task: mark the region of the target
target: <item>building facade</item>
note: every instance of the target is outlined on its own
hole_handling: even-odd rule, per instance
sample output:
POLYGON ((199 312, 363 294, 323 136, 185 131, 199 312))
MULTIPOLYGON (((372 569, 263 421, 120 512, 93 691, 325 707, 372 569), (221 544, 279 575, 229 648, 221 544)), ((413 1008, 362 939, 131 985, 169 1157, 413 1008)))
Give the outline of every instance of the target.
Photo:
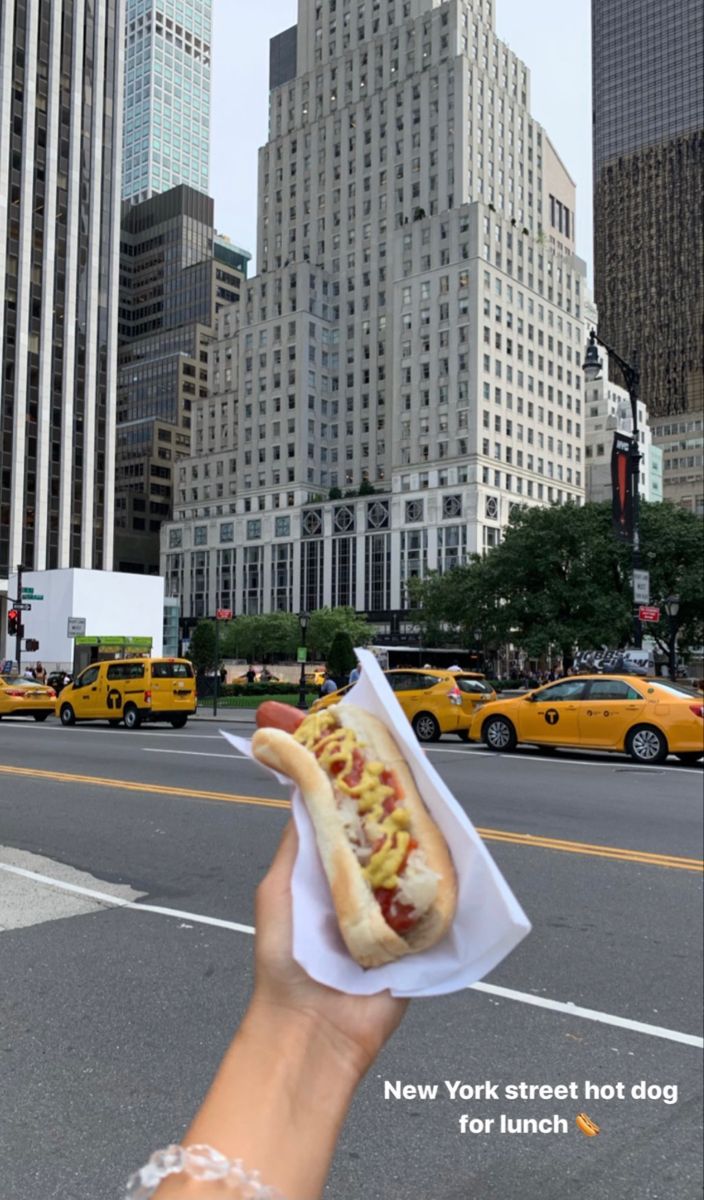
POLYGON ((134 204, 183 183, 206 194, 209 190, 209 154, 211 66, 212 0, 126 0, 124 88, 123 198, 134 204))
POLYGON ((197 401, 207 398, 208 347, 212 341, 216 314, 221 308, 238 302, 250 255, 214 232, 212 198, 183 185, 138 204, 123 206, 120 270, 120 335, 116 441, 115 564, 118 570, 157 574, 159 567, 159 529, 172 514, 173 473, 175 461, 190 452, 192 410, 197 401))
POLYGON ((600 333, 626 360, 638 363, 641 374, 641 393, 651 415, 653 435, 664 450, 664 497, 702 513, 704 420, 704 175, 704 10, 697 0, 648 0, 636 5, 627 0, 592 0, 595 251, 595 295, 600 317, 600 333))
MULTIPOLYGON (((625 389, 607 380, 602 379, 585 385, 585 465, 586 499, 591 502, 611 501, 613 494, 611 471, 611 458, 614 432, 631 436, 633 426, 630 399, 625 389)), ((662 450, 653 444, 647 408, 642 401, 638 401, 638 441, 641 458, 640 464, 639 493, 642 499, 653 502, 662 501, 662 450)))
POLYGON ((530 115, 528 70, 494 33, 492 4, 454 0, 340 0, 335 9, 312 0, 299 0, 298 25, 271 42, 270 136, 259 157, 258 276, 248 282, 240 308, 219 313, 217 339, 210 351, 209 397, 194 408, 192 457, 181 465, 175 517, 162 534, 162 565, 170 594, 181 596, 184 616, 197 617, 226 606, 238 613, 350 604, 392 629, 404 623, 408 579, 432 569, 444 570, 497 543, 515 505, 584 501, 582 381, 584 264, 575 256, 575 187, 544 131, 530 115))
POLYGON ((113 467, 115 444, 124 0, 90 4, 77 0, 5 0, 0 7, 0 275, 0 340, 3 368, 0 384, 0 581, 19 563, 35 570, 72 567, 111 568, 113 547, 113 467))

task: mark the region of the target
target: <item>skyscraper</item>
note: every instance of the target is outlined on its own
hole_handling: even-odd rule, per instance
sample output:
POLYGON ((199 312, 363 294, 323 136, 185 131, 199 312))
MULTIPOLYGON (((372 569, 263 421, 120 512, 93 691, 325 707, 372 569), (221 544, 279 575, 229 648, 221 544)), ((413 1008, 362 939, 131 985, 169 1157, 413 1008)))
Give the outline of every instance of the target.
POLYGON ((575 255, 575 187, 543 128, 530 116, 529 71, 494 33, 492 2, 473 0, 299 0, 298 23, 271 43, 269 140, 259 153, 258 276, 247 283, 238 309, 222 310, 210 355, 209 398, 194 405, 192 457, 181 465, 175 522, 164 529, 162 566, 171 593, 183 595, 183 615, 196 617, 223 607, 249 612, 351 604, 394 632, 403 625, 408 580, 430 569, 445 570, 496 544, 515 506, 584 499, 581 360, 584 336, 584 265, 575 255), (213 495, 213 472, 225 482, 221 499, 213 495))
POLYGON ((650 412, 654 437, 664 450, 664 496, 704 513, 702 493, 704 421, 704 88, 704 11, 699 0, 592 0, 592 16, 595 245, 595 292, 601 334, 623 357, 638 364, 641 374, 641 394, 650 412))
POLYGON ((172 515, 172 479, 176 461, 190 451, 192 408, 197 399, 207 397, 207 354, 218 309, 238 301, 250 256, 214 233, 212 198, 183 185, 138 204, 123 206, 120 294, 120 339, 117 408, 115 502, 116 521, 115 564, 117 569, 156 574, 159 564, 159 532, 162 522, 172 515))
POLYGON ((207 194, 209 190, 209 154, 212 0, 126 0, 127 10, 125 37, 125 116, 123 170, 123 199, 138 202, 182 183, 207 194))
POLYGON ((0 580, 20 563, 35 569, 76 566, 106 568, 112 567, 114 424, 116 380, 124 0, 88 4, 80 0, 3 0, 0 12, 0 343, 2 347, 0 473, 0 580))

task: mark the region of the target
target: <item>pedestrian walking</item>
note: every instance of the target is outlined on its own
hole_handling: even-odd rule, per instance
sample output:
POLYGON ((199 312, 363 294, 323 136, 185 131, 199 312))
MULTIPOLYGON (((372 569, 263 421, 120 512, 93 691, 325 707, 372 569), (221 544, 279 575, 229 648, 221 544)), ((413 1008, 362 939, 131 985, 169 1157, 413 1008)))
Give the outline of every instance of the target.
POLYGON ((359 680, 361 673, 362 667, 359 661, 349 674, 348 680, 349 686, 355 683, 359 680))
POLYGON ((250 665, 246 673, 246 679, 248 685, 254 684, 256 680, 256 672, 252 665, 250 665))
POLYGON ((34 669, 34 677, 36 681, 41 684, 45 684, 47 675, 46 671, 41 662, 36 662, 34 669))

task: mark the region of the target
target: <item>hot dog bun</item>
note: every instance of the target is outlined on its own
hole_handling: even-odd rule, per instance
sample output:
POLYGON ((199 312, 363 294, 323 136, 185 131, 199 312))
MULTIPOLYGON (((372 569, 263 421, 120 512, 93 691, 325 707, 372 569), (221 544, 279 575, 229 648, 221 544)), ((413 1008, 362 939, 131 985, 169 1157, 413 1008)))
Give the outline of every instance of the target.
POLYGON ((289 776, 298 785, 313 823, 319 852, 330 886, 339 927, 350 954, 363 967, 376 967, 435 945, 450 927, 456 904, 456 878, 449 851, 443 837, 424 806, 406 762, 385 726, 364 710, 349 704, 328 707, 324 714, 311 714, 300 730, 305 733, 307 724, 321 718, 351 732, 347 739, 354 742, 368 763, 383 764, 384 771, 392 773, 407 829, 417 848, 399 873, 400 886, 395 889, 414 912, 414 925, 401 935, 390 926, 366 876, 349 832, 355 816, 350 814, 351 799, 336 786, 335 777, 320 764, 314 752, 288 733, 276 728, 259 728, 252 740, 253 754, 264 764, 289 776))

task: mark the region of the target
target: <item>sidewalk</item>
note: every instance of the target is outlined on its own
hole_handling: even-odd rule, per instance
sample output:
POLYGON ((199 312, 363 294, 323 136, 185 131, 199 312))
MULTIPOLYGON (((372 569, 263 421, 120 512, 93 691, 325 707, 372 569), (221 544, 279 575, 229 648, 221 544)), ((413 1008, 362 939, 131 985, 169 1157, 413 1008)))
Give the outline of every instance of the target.
POLYGON ((218 712, 216 716, 212 714, 212 705, 208 707, 200 707, 196 715, 190 717, 190 721, 205 721, 221 723, 254 724, 257 710, 253 708, 238 708, 218 706, 218 712))

